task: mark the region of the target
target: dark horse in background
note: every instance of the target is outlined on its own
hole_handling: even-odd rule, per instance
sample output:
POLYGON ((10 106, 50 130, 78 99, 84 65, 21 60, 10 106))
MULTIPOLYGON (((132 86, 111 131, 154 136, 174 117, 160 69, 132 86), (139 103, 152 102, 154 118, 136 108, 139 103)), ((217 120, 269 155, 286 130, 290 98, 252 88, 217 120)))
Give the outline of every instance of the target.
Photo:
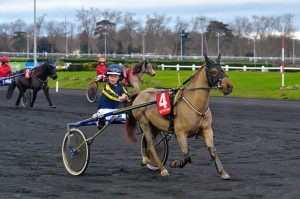
MULTIPOLYGON (((34 103, 36 99, 37 93, 41 90, 43 90, 46 97, 49 103, 49 104, 52 108, 56 108, 56 106, 52 104, 49 93, 48 77, 52 78, 53 80, 57 79, 56 69, 57 63, 51 60, 49 60, 45 62, 45 63, 38 67, 31 69, 30 74, 31 74, 29 78, 26 78, 25 75, 16 77, 12 83, 8 88, 6 96, 8 100, 9 99, 11 98, 16 87, 18 87, 19 91, 19 95, 17 100, 15 104, 16 107, 18 107, 21 99, 24 95, 25 91, 28 89, 32 89, 33 93, 32 99, 30 104, 30 108, 33 108, 34 103)), ((18 73, 23 73, 25 74, 28 69, 24 69, 17 72, 18 73)))

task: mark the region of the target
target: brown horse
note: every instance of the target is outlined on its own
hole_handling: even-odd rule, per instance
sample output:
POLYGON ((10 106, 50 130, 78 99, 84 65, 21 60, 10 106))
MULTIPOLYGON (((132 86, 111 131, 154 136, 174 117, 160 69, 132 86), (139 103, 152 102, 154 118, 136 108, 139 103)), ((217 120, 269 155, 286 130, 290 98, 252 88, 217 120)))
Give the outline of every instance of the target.
POLYGON ((143 78, 144 74, 147 74, 152 77, 155 76, 155 72, 152 65, 149 60, 144 60, 144 61, 137 64, 131 69, 127 69, 126 71, 127 77, 122 80, 121 84, 126 87, 132 87, 134 88, 134 92, 136 93, 140 92, 139 87, 143 78))
MULTIPOLYGON (((220 53, 216 61, 209 59, 205 54, 205 59, 206 63, 192 76, 191 75, 189 84, 185 87, 179 90, 180 93, 177 101, 174 105, 174 109, 176 113, 172 119, 163 117, 159 114, 157 105, 153 105, 134 110, 130 112, 125 125, 129 141, 134 142, 136 141, 134 130, 137 122, 138 121, 147 141, 147 149, 148 151, 142 161, 142 166, 149 164, 150 160, 150 153, 151 153, 161 172, 161 176, 167 176, 169 173, 159 159, 156 152, 152 139, 154 137, 161 131, 166 132, 175 133, 178 142, 184 157, 182 160, 175 160, 169 165, 173 168, 183 168, 189 161, 191 164, 191 158, 187 143, 187 138, 196 135, 202 135, 219 174, 222 179, 230 179, 230 177, 224 170, 217 154, 213 139, 212 120, 212 114, 209 108, 209 96, 210 90, 217 87, 225 96, 231 93, 233 89, 233 85, 225 74, 220 65, 220 53)), ((156 95, 167 90, 165 89, 151 88, 143 91, 138 95, 133 102, 134 105, 156 100, 156 95)))

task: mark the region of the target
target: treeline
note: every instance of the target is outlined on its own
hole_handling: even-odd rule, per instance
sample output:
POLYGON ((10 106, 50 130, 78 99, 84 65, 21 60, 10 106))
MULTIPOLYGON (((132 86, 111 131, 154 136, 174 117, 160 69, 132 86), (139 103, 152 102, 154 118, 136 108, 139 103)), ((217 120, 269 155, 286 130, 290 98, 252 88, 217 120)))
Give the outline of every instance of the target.
MULTIPOLYGON (((284 33, 285 43, 285 52, 287 57, 299 56, 300 54, 294 49, 299 49, 300 45, 295 38, 295 34, 297 29, 293 24, 294 15, 288 14, 276 17, 270 16, 235 17, 235 20, 228 24, 212 19, 200 15, 185 21, 181 16, 173 18, 155 13, 146 16, 143 20, 136 18, 133 13, 125 13, 109 10, 102 10, 95 8, 86 9, 82 8, 81 10, 76 10, 76 22, 67 20, 63 21, 48 20, 46 14, 37 18, 36 22, 37 44, 37 51, 41 53, 43 52, 54 53, 111 54, 150 53, 164 55, 177 55, 198 56, 205 52, 210 55, 217 55, 219 51, 226 56, 272 57, 277 57, 281 56, 281 38, 284 33)), ((0 25, 0 52, 33 52, 33 24, 27 24, 21 19, 1 24, 0 25)))

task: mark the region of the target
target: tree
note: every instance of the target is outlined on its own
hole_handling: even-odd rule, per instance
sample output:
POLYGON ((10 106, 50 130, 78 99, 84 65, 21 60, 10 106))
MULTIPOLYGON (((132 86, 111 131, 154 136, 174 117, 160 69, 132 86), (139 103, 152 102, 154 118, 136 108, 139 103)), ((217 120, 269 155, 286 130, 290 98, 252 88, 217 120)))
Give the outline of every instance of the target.
POLYGON ((235 38, 236 39, 232 40, 233 44, 233 55, 236 56, 245 56, 246 53, 248 53, 246 49, 250 49, 249 48, 247 44, 246 46, 248 39, 244 37, 250 37, 250 34, 252 30, 252 27, 250 22, 248 18, 244 17, 236 17, 233 23, 231 23, 230 27, 231 27, 233 34, 235 38))
POLYGON ((86 42, 88 47, 88 52, 86 53, 90 54, 91 51, 90 46, 90 41, 93 36, 94 36, 94 32, 97 20, 100 15, 100 13, 99 9, 95 8, 91 8, 88 10, 83 9, 85 8, 81 8, 81 10, 76 10, 76 16, 79 22, 81 22, 80 26, 79 27, 79 32, 81 32, 82 33, 80 37, 82 39, 87 39, 80 42, 86 42), (85 36, 82 36, 83 35, 85 36))
MULTIPOLYGON (((130 13, 125 13, 125 14, 122 21, 122 25, 124 25, 120 28, 119 35, 119 39, 123 42, 123 46, 126 54, 132 53, 133 45, 133 39, 137 37, 137 33, 139 25, 139 21, 133 19, 134 14, 130 13)), ((137 45, 136 47, 138 47, 137 45)))
POLYGON ((145 41, 147 48, 149 52, 158 53, 162 50, 160 49, 164 49, 164 45, 166 44, 164 41, 164 36, 165 34, 168 30, 167 26, 170 21, 170 18, 165 15, 160 15, 156 13, 153 13, 153 16, 151 16, 147 15, 146 19, 147 18, 144 30, 145 30, 147 36, 145 41))
POLYGON ((213 52, 217 52, 217 41, 218 37, 224 43, 220 46, 228 46, 225 48, 229 49, 230 41, 231 41, 233 37, 232 30, 230 29, 228 24, 224 24, 223 22, 215 21, 211 21, 209 25, 207 27, 207 38, 206 36, 207 42, 206 41, 207 47, 207 53, 209 54, 213 54, 213 52))

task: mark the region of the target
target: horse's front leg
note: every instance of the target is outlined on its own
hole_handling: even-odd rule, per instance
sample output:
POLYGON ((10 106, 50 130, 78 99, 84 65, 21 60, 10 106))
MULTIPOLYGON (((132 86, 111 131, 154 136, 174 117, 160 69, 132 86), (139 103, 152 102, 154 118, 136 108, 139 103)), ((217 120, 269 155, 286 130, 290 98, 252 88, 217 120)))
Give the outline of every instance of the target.
POLYGON ((134 90, 134 93, 139 93, 140 92, 139 88, 139 84, 135 82, 130 84, 132 85, 132 86, 134 90))
MULTIPOLYGON (((148 125, 142 125, 141 123, 141 129, 142 127, 147 143, 147 147, 148 149, 151 153, 155 161, 158 166, 159 170, 160 169, 162 177, 163 176, 168 176, 169 174, 168 172, 161 162, 158 156, 157 155, 155 148, 153 144, 151 129, 152 128, 148 125)), ((142 164, 142 165, 146 165, 150 162, 149 158, 150 156, 146 157, 143 157, 146 159, 143 159, 142 164)))
POLYGON ((191 157, 189 153, 187 142, 187 138, 185 134, 185 132, 178 132, 180 133, 176 133, 177 140, 182 151, 184 158, 181 160, 176 160, 172 161, 170 167, 175 168, 183 168, 187 163, 191 163, 191 157))
POLYGON ((43 88, 43 91, 48 101, 51 108, 56 108, 56 106, 52 104, 52 102, 50 98, 49 91, 49 87, 47 86, 43 88))
POLYGON ((32 109, 37 96, 38 91, 34 89, 33 90, 32 100, 30 104, 30 108, 32 109))
POLYGON ((203 136, 205 140, 207 146, 210 154, 215 164, 217 171, 222 179, 227 180, 231 179, 230 178, 230 177, 226 172, 223 167, 219 159, 216 148, 215 149, 213 138, 213 131, 210 127, 209 129, 203 131, 203 136))

